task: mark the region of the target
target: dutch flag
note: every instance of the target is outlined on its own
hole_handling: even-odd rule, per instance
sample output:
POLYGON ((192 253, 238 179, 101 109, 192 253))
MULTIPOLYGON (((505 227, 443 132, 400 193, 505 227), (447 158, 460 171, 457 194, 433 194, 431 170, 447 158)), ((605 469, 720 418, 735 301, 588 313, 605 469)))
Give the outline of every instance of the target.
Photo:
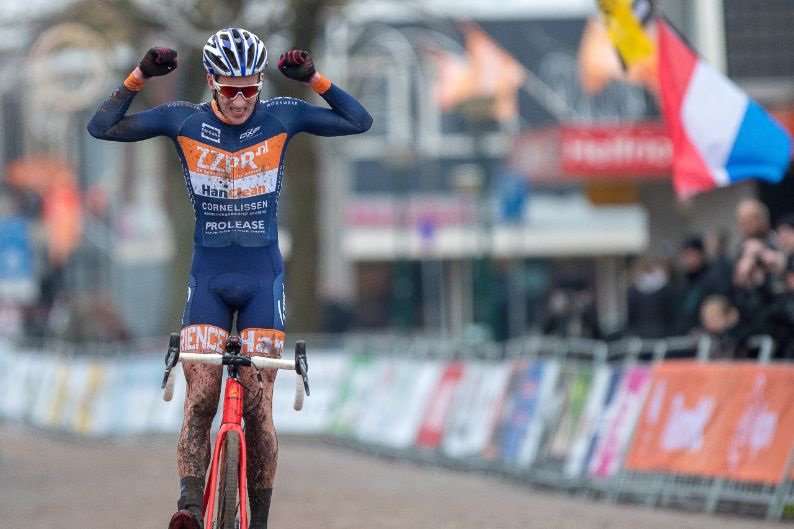
POLYGON ((792 143, 789 134, 766 111, 730 80, 701 58, 685 44, 670 26, 660 19, 657 23, 659 43, 659 76, 662 111, 673 145, 673 184, 678 196, 684 198, 700 192, 734 183, 749 178, 757 178, 776 183, 782 179, 790 163, 792 143))

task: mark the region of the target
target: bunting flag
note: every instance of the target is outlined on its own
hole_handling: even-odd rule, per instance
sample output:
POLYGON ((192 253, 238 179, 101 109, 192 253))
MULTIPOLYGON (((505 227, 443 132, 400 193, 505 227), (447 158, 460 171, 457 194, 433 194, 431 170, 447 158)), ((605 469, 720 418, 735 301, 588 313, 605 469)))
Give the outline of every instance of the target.
POLYGON ((658 35, 660 96, 663 116, 673 143, 673 185, 679 198, 685 198, 697 193, 752 178, 775 182, 782 179, 790 163, 792 146, 790 136, 766 111, 730 80, 696 54, 663 19, 656 23, 658 35))
POLYGON ((619 78, 629 82, 642 85, 655 93, 658 88, 658 75, 657 54, 654 31, 651 22, 654 8, 651 0, 598 0, 598 5, 603 21, 603 29, 599 30, 589 23, 585 31, 590 42, 585 42, 583 37, 583 46, 607 38, 611 42, 623 68, 619 78))
MULTIPOLYGON (((598 0, 599 9, 604 18, 608 32, 624 64, 629 67, 635 63, 655 54, 655 46, 644 30, 641 21, 634 12, 632 0, 598 0)), ((648 9, 652 9, 650 2, 646 1, 640 3, 648 9)))
POLYGON ((526 76, 526 70, 517 60, 490 37, 487 33, 474 23, 467 23, 462 26, 465 40, 466 56, 461 56, 442 51, 435 52, 438 77, 436 88, 436 96, 442 111, 450 111, 463 102, 477 98, 492 99, 490 113, 497 119, 506 119, 517 116, 517 94, 526 76))

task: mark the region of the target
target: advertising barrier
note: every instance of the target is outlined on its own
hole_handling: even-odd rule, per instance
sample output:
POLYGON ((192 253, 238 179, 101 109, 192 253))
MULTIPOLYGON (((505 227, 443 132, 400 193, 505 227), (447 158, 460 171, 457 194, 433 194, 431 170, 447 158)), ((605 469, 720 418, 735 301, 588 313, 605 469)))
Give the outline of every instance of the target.
POLYGON ((365 412, 371 396, 376 390, 372 381, 377 375, 378 363, 374 357, 361 355, 353 358, 348 372, 342 379, 337 391, 336 401, 332 409, 333 416, 330 425, 330 433, 345 437, 352 437, 358 422, 365 412))
POLYGON ((337 397, 340 388, 351 370, 351 363, 356 360, 341 351, 332 350, 311 358, 309 370, 311 396, 304 399, 303 409, 298 412, 289 404, 294 400, 296 379, 294 373, 281 371, 277 374, 273 396, 273 419, 278 431, 306 434, 328 433, 338 405, 337 397))
POLYGON ((560 379, 562 383, 556 392, 560 399, 557 414, 559 418, 556 424, 552 423, 549 436, 543 450, 543 456, 552 459, 563 459, 570 451, 578 425, 582 417, 588 393, 592 380, 592 371, 580 367, 575 369, 566 369, 562 371, 560 379))
POLYGON ((448 418, 453 405, 458 386, 463 378, 464 366, 463 362, 451 362, 444 367, 438 380, 436 387, 432 390, 430 399, 427 407, 424 411, 416 441, 417 447, 425 449, 437 449, 440 445, 448 418))
POLYGON ((608 395, 614 392, 619 377, 613 376, 613 371, 609 366, 600 365, 595 367, 583 410, 566 457, 564 468, 564 475, 568 478, 577 478, 583 473, 588 459, 594 448, 595 437, 605 408, 609 401, 608 395))
POLYGON ((626 466, 629 470, 664 471, 673 473, 719 477, 739 481, 780 483, 794 440, 794 366, 761 366, 749 364, 694 364, 690 362, 668 362, 656 365, 648 399, 640 419, 626 466))
POLYGON ((410 448, 416 438, 422 413, 426 407, 428 398, 440 371, 440 365, 434 362, 425 363, 418 359, 395 358, 381 358, 376 361, 380 366, 371 382, 373 386, 373 393, 370 401, 356 428, 356 439, 362 442, 393 448, 410 448))
POLYGON ((485 363, 478 361, 467 365, 462 379, 458 385, 454 401, 446 424, 441 448, 444 455, 454 458, 463 458, 481 456, 493 432, 504 397, 511 371, 509 365, 504 363, 485 363))
POLYGON ((615 394, 609 403, 602 419, 597 437, 597 443, 588 465, 589 474, 599 478, 614 476, 618 471, 638 415, 642 406, 649 379, 650 368, 646 366, 630 366, 625 371, 615 394))
MULTIPOLYGON (((274 420, 278 433, 330 436, 424 461, 448 462, 504 472, 527 481, 569 489, 584 488, 615 501, 629 492, 651 506, 667 495, 687 495, 705 500, 704 510, 714 511, 721 499, 764 505, 771 518, 779 518, 791 496, 794 459, 794 365, 678 360, 639 364, 632 358, 609 364, 605 355, 593 355, 590 360, 568 359, 557 351, 524 358, 448 360, 396 355, 350 354, 341 348, 313 352, 309 361, 311 392, 300 412, 292 410, 295 374, 280 372, 274 390, 274 420), (691 487, 680 485, 685 477, 696 480, 691 487)), ((105 357, 56 354, 48 351, 14 350, 9 342, 0 342, 0 420, 76 435, 94 437, 178 433, 182 423, 185 378, 178 372, 173 403, 162 402, 162 355, 144 354, 105 357)))
POLYGON ((526 466, 533 458, 539 441, 541 416, 541 402, 547 397, 556 379, 557 370, 551 367, 552 363, 541 361, 519 361, 512 364, 512 376, 498 426, 493 436, 489 453, 507 465, 526 466))

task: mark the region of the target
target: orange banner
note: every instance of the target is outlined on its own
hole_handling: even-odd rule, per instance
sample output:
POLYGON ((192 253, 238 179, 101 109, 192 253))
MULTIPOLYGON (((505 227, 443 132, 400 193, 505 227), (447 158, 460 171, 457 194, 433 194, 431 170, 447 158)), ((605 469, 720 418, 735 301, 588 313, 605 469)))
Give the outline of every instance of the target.
POLYGON ((776 483, 780 481, 794 441, 794 366, 775 366, 759 367, 747 365, 743 367, 741 380, 733 396, 735 412, 725 429, 726 433, 720 453, 724 454, 722 465, 727 468, 726 477, 733 480, 776 483))
POLYGON ((651 386, 642 414, 638 422, 626 464, 629 470, 659 471, 717 477, 740 481, 775 483, 780 481, 794 441, 794 366, 761 366, 754 364, 723 363, 701 364, 689 361, 664 362, 655 368, 651 386))

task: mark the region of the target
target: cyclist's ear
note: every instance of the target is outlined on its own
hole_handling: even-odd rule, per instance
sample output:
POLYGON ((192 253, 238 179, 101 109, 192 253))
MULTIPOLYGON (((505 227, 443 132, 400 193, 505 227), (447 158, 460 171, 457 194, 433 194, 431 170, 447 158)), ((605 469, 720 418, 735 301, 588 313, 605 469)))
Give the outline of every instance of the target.
POLYGON ((213 93, 216 89, 214 76, 213 75, 208 73, 207 76, 207 80, 209 88, 213 93))

